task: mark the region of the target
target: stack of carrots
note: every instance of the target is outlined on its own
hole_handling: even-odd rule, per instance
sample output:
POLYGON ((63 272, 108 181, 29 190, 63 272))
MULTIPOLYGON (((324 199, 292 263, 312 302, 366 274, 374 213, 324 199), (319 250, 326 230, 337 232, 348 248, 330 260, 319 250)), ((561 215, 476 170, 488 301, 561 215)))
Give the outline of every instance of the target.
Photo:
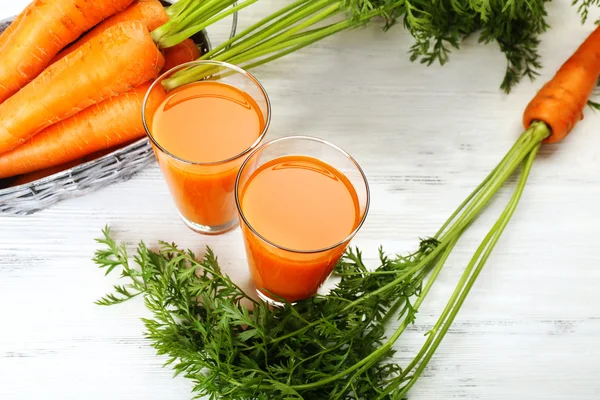
MULTIPOLYGON (((27 182, 90 159, 143 136, 144 132, 141 115, 143 99, 150 85, 161 73, 177 65, 197 59, 201 54, 193 41, 187 39, 170 48, 159 50, 150 33, 170 20, 160 0, 34 0, 0 36, 0 179, 20 175, 18 182, 27 182)), ((148 104, 156 106, 162 101, 161 93, 156 90, 148 104)))

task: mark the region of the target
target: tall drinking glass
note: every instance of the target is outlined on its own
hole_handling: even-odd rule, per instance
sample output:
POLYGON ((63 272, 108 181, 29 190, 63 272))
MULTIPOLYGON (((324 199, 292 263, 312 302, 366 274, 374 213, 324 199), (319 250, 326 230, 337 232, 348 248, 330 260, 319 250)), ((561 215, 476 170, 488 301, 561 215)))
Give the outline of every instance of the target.
POLYGON ((269 98, 261 83, 251 74, 233 65, 216 61, 195 61, 171 69, 156 80, 149 89, 144 101, 142 115, 144 125, 162 173, 167 183, 180 216, 186 225, 194 231, 207 234, 218 234, 238 226, 238 219, 234 196, 235 180, 241 166, 247 155, 263 141, 270 123, 271 109, 269 98))
POLYGON ((364 223, 368 211, 370 198, 367 180, 360 166, 350 155, 338 147, 321 139, 304 136, 291 136, 273 140, 260 146, 250 154, 240 169, 236 184, 236 201, 252 280, 261 298, 273 304, 280 304, 284 301, 294 302, 313 296, 330 275, 352 239, 364 223))

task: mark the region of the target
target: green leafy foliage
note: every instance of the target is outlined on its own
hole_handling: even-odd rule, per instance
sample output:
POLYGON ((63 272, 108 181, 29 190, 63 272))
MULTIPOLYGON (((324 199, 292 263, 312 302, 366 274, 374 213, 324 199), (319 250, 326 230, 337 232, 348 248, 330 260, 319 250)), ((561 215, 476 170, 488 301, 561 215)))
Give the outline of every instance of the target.
MULTIPOLYGON (((588 17, 590 8, 600 6, 600 0, 573 0, 572 4, 577 7, 578 12, 580 15, 583 23, 585 23, 588 17)), ((597 20, 596 23, 597 25, 600 21, 600 20, 597 20)))
POLYGON ((144 319, 146 334, 159 354, 169 356, 167 364, 172 366, 176 373, 192 379, 196 396, 208 395, 212 399, 373 399, 379 395, 386 382, 403 371, 389 359, 395 352, 386 342, 385 327, 390 320, 400 318, 409 323, 414 322, 417 311, 411 301, 420 294, 424 278, 437 257, 430 257, 428 262, 421 263, 437 246, 436 239, 423 240, 417 253, 404 257, 390 258, 380 251, 380 265, 373 273, 365 267, 360 250, 349 250, 336 269, 341 283, 326 296, 319 296, 280 308, 273 308, 248 296, 220 270, 217 259, 209 248, 200 260, 191 252, 182 251, 174 245, 162 242, 158 251, 151 251, 142 242, 138 247, 134 267, 129 263, 124 246, 114 242, 107 227, 102 238, 97 241, 105 247, 97 251, 95 261, 100 267, 114 272, 118 266, 126 284, 114 286, 115 293, 98 300, 99 305, 114 305, 142 294, 153 318, 144 319))
MULTIPOLYGON (((542 65, 538 49, 540 35, 549 28, 546 18, 549 0, 295 0, 203 55, 202 59, 212 59, 230 62, 248 69, 270 62, 341 31, 362 26, 370 21, 383 19, 386 30, 399 21, 414 38, 414 43, 409 49, 410 59, 428 65, 435 63, 446 64, 452 52, 459 49, 464 39, 476 35, 480 43, 496 45, 506 58, 505 74, 500 86, 507 93, 524 77, 534 79, 542 65), (340 15, 346 15, 346 21, 340 21, 340 15)), ((203 3, 197 3, 193 0, 183 0, 168 9, 174 19, 152 33, 161 46, 169 47, 229 15, 250 5, 257 0, 245 0, 232 9, 235 0, 208 0, 203 3)), ((592 8, 600 6, 600 0, 572 0, 572 4, 581 17, 582 23, 586 21, 592 8)), ((183 76, 185 71, 180 71, 176 75, 183 84, 189 79, 195 79, 193 72, 190 77, 183 76)))
POLYGON ((496 43, 505 55, 507 60, 505 75, 500 87, 507 92, 523 77, 534 78, 541 66, 538 51, 539 37, 548 27, 546 20, 546 0, 407 0, 392 8, 388 13, 394 19, 401 19, 404 26, 416 40, 410 49, 411 60, 417 60, 428 65, 437 62, 443 64, 448 61, 451 52, 460 48, 461 42, 472 34, 477 34, 481 43, 496 43))
POLYGON ((145 319, 146 335, 159 354, 168 357, 166 364, 193 381, 195 394, 213 399, 286 399, 369 400, 402 399, 420 377, 449 329, 516 208, 525 187, 532 165, 542 141, 551 134, 545 123, 534 122, 496 167, 456 210, 432 238, 421 240, 417 251, 407 256, 388 257, 380 248, 379 255, 380 264, 374 271, 367 268, 358 249, 348 250, 335 269, 341 281, 326 295, 318 295, 306 300, 273 308, 250 297, 220 270, 216 257, 209 248, 200 260, 193 252, 180 250, 175 244, 161 242, 158 250, 150 250, 141 242, 131 265, 125 246, 114 242, 107 227, 99 242, 103 247, 96 252, 95 262, 109 274, 119 270, 126 283, 114 286, 114 291, 97 302, 101 305, 114 305, 141 295, 153 317, 145 319), (422 348, 404 369, 393 361, 394 345, 409 325, 414 323, 418 310, 460 237, 508 179, 520 166, 519 179, 511 199, 473 255, 436 323, 428 332, 422 348), (386 330, 392 320, 398 324, 388 337, 386 330))
MULTIPOLYGON (((538 49, 540 35, 549 28, 546 18, 549 0, 295 0, 203 55, 201 59, 212 59, 230 62, 248 69, 270 62, 341 31, 362 26, 374 20, 383 20, 386 31, 399 21, 414 38, 414 43, 409 49, 410 59, 428 65, 435 63, 444 64, 449 60, 452 52, 459 49, 464 39, 476 35, 479 42, 490 45, 496 45, 506 58, 505 74, 500 86, 507 93, 524 77, 534 79, 542 65, 538 49), (344 14, 347 19, 339 21, 344 14)), ((204 17, 199 19, 201 23, 191 20, 190 27, 168 39, 174 43, 203 28, 229 14, 230 10, 218 14, 206 21, 204 17)), ((574 0, 573 3, 583 22, 587 21, 590 9, 600 5, 600 0, 574 0)), ((196 79, 194 71, 181 71, 175 74, 179 84, 196 79)), ((189 20, 187 14, 201 13, 202 7, 190 5, 178 18, 189 20)), ((209 0, 218 3, 224 8, 234 0, 209 0)), ((238 5, 240 10, 256 0, 246 0, 238 5)), ((153 32, 154 37, 167 29, 166 25, 153 32)), ((184 4, 193 4, 193 0, 184 0, 184 4)), ((173 6, 178 11, 184 6, 173 6)), ((173 22, 179 29, 181 24, 173 22)))

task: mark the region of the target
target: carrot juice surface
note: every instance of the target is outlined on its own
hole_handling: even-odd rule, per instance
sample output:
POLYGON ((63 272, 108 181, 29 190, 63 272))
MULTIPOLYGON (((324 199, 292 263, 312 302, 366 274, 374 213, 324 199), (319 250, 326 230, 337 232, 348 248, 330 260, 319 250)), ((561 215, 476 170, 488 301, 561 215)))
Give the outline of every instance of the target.
POLYGON ((361 214, 357 193, 348 178, 331 166, 317 159, 306 156, 285 156, 270 161, 260 166, 250 177, 240 193, 240 206, 246 221, 265 241, 248 232, 248 226, 243 225, 251 273, 258 291, 265 290, 290 301, 311 297, 330 274, 346 246, 345 241, 360 224, 361 214))
POLYGON ((161 147, 177 159, 155 149, 157 158, 181 215, 192 223, 210 227, 216 227, 231 223, 236 217, 234 194, 235 179, 244 158, 235 158, 255 144, 265 128, 265 119, 258 104, 250 95, 235 87, 224 83, 209 81, 200 81, 183 86, 170 92, 156 111, 152 119, 152 136, 161 147))
POLYGON ((258 105, 248 94, 232 86, 220 82, 200 81, 180 87, 169 93, 154 115, 153 124, 153 137, 166 150, 180 159, 197 163, 209 163, 222 161, 234 157, 250 147, 260 135, 264 127, 264 119, 258 105))

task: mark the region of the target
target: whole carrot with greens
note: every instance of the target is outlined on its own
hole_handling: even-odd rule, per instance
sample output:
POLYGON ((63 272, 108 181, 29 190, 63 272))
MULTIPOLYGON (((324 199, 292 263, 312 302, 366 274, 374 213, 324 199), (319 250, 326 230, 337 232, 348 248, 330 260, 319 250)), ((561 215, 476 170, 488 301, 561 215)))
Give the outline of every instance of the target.
POLYGON ((57 53, 84 33, 106 18, 124 9, 131 4, 133 0, 35 0, 28 6, 18 18, 18 22, 4 34, 7 39, 0 39, 0 42, 5 41, 2 51, 2 59, 0 63, 0 102, 4 101, 33 79, 45 69, 57 53))
POLYGON ((87 33, 81 38, 59 53, 52 61, 53 63, 78 49, 78 48, 103 32, 110 27, 122 22, 138 20, 144 24, 150 32, 168 22, 168 16, 164 8, 159 0, 137 0, 122 12, 115 14, 94 27, 91 31, 87 33))
MULTIPOLYGON (((22 145, 13 150, 0 155, 0 178, 10 177, 61 165, 101 150, 111 148, 144 136, 145 132, 141 116, 143 100, 151 84, 145 83, 130 91, 111 98, 87 108, 69 118, 50 126, 22 145)), ((163 99, 164 92, 154 91, 149 99, 147 107, 157 107, 163 99)))
POLYGON ((600 26, 589 37, 555 75, 536 95, 525 110, 523 119, 525 130, 503 159, 432 237, 422 240, 417 251, 407 256, 390 257, 380 251, 380 267, 370 271, 364 264, 359 250, 350 249, 336 269, 341 282, 328 294, 274 308, 249 296, 220 270, 216 257, 209 248, 201 260, 192 253, 165 242, 155 251, 140 243, 135 257, 136 267, 129 261, 125 245, 117 245, 107 228, 99 242, 105 246, 96 252, 95 262, 109 273, 117 269, 127 283, 115 286, 115 291, 97 302, 102 305, 113 305, 141 295, 153 318, 145 318, 146 335, 159 354, 167 356, 175 371, 194 382, 194 395, 233 399, 269 399, 390 400, 403 399, 424 371, 452 324, 500 237, 514 213, 523 193, 538 150, 543 142, 558 142, 566 136, 580 119, 587 100, 600 74, 600 26), (409 325, 415 323, 417 313, 452 251, 466 230, 483 211, 506 182, 518 170, 519 175, 515 189, 507 205, 477 248, 435 325, 428 331, 423 346, 413 359, 403 366, 392 360, 395 345, 409 325), (399 321, 397 327, 390 332, 389 321, 399 321))

